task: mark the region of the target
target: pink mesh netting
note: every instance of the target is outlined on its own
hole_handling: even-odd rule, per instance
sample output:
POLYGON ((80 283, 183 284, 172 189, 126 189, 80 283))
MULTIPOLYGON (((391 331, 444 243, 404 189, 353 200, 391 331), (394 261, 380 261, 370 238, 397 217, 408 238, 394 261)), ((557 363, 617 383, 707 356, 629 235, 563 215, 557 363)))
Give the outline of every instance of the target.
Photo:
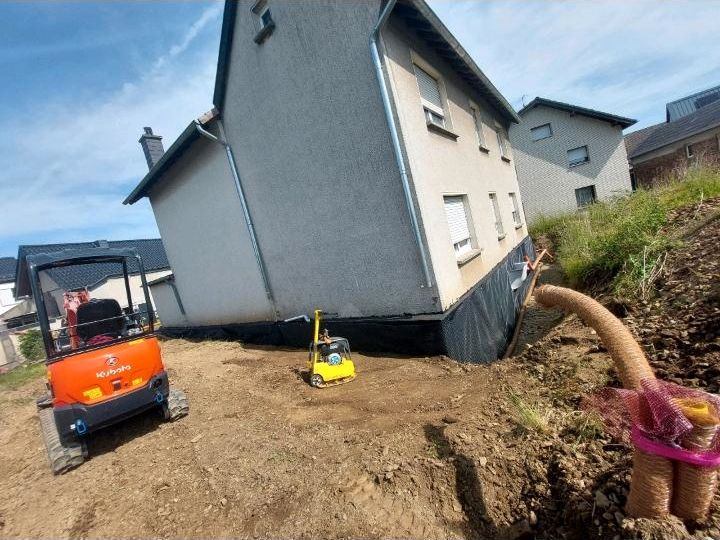
MULTIPOLYGON (((708 403, 716 416, 720 410, 720 396, 656 379, 644 378, 641 382, 641 391, 612 388, 605 388, 585 398, 582 405, 584 409, 598 412, 603 419, 607 430, 611 435, 629 444, 632 425, 636 426, 647 436, 673 446, 680 446, 681 439, 692 431, 693 425, 684 415, 676 401, 680 399, 695 399, 708 403)), ((716 436, 707 451, 720 451, 720 436, 716 436)))

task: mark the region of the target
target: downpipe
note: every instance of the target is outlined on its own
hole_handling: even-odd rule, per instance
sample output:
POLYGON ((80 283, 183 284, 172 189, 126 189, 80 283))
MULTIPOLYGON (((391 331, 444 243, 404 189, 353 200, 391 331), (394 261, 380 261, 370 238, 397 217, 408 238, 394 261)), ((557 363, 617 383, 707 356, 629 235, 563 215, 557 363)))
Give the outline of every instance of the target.
POLYGON ((380 89, 386 119, 391 135, 392 144, 396 160, 400 173, 405 200, 410 217, 411 224, 421 259, 425 283, 424 286, 430 288, 433 284, 427 255, 420 230, 417 216, 412 196, 407 172, 400 142, 397 126, 393 117, 389 91, 385 80, 383 67, 378 46, 379 32, 386 22, 396 3, 396 0, 389 0, 370 36, 370 48, 373 62, 380 89))
POLYGON ((223 146, 225 150, 241 205, 245 222, 248 230, 256 262, 260 271, 266 296, 273 312, 273 318, 277 320, 277 311, 275 302, 269 282, 266 269, 261 253, 257 239, 254 225, 251 218, 247 202, 230 144, 226 141, 224 128, 220 119, 217 119, 218 125, 222 137, 218 137, 206 130, 197 122, 195 126, 200 135, 223 146))

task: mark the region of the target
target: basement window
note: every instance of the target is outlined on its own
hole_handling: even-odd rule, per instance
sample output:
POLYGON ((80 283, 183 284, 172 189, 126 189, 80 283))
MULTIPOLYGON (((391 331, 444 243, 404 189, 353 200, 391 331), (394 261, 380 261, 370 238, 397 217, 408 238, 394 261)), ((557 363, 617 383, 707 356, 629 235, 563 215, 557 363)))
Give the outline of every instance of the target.
POLYGON ((689 144, 685 146, 686 154, 687 158, 692 158, 694 155, 694 150, 693 145, 689 144))
POLYGON ((584 208, 592 204, 597 201, 596 194, 596 190, 595 185, 591 185, 585 187, 579 188, 575 190, 576 199, 578 208, 584 208))
POLYGON ((260 0, 252 7, 252 12, 255 19, 256 27, 258 31, 254 39, 256 43, 260 44, 271 34, 275 27, 275 23, 272 16, 267 0, 260 0))

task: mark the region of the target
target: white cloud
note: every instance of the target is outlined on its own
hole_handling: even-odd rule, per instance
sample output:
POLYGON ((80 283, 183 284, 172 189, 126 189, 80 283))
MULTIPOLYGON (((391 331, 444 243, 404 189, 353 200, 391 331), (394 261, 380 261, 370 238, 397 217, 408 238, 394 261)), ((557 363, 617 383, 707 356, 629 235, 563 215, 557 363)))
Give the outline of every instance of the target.
POLYGON ((433 8, 499 89, 516 108, 538 95, 636 118, 645 124, 663 121, 665 103, 697 90, 720 83, 720 41, 716 40, 720 2, 713 0, 659 2, 655 0, 553 2, 533 0, 529 1, 464 2, 431 1, 433 8))
POLYGON ((152 126, 155 132, 164 136, 165 147, 169 146, 190 121, 211 107, 217 52, 217 37, 189 46, 205 26, 221 13, 216 5, 206 11, 164 58, 162 65, 156 62, 148 74, 138 80, 126 82, 115 92, 92 101, 60 106, 51 104, 37 108, 30 118, 0 119, 0 132, 11 136, 0 139, 0 246, 35 238, 41 241, 92 240, 96 237, 119 238, 158 236, 149 205, 122 206, 122 200, 148 170, 138 140, 144 126, 152 126))

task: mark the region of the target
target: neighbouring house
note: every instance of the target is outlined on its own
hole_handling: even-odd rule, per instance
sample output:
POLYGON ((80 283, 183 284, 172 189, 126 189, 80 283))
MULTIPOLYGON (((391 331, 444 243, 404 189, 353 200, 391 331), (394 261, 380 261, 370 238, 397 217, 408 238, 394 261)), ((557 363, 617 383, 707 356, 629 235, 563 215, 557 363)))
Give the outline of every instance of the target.
MULTIPOLYGON (((50 319, 61 319, 64 315, 63 293, 81 288, 87 288, 94 298, 112 298, 117 300, 123 308, 127 306, 128 302, 122 270, 120 264, 92 264, 52 269, 42 276, 46 308, 50 319)), ((38 245, 22 245, 18 247, 17 273, 14 285, 17 298, 29 297, 31 293, 27 269, 27 256, 32 255, 70 250, 102 247, 125 248, 134 248, 141 256, 148 281, 158 279, 171 273, 170 266, 160 239, 141 239, 139 240, 107 241, 38 245)), ((133 298, 143 303, 144 299, 139 269, 134 261, 130 261, 128 270, 130 290, 133 298)), ((32 316, 34 322, 35 307, 31 297, 15 308, 23 307, 22 312, 18 312, 16 316, 32 316)))
POLYGON ((15 275, 17 262, 14 257, 0 257, 0 319, 5 319, 5 313, 18 304, 19 302, 15 297, 14 291, 15 285, 15 275))
POLYGON ((527 281, 519 281, 524 256, 535 253, 527 233, 507 130, 518 115, 423 0, 347 2, 343 0, 297 2, 247 1, 225 3, 214 97, 215 109, 191 124, 162 156, 159 138, 147 127, 141 140, 150 170, 124 203, 149 197, 174 275, 152 285, 167 332, 227 335, 250 342, 307 345, 310 328, 296 318, 321 308, 332 314, 331 329, 364 350, 435 354, 444 353, 464 361, 495 360, 508 342, 527 281))
MULTIPOLYGON (((629 134, 624 138, 630 162, 632 176, 639 186, 650 187, 666 182, 669 178, 681 178, 689 168, 700 166, 717 166, 720 162, 720 99, 670 121, 650 126, 629 134)), ((678 101, 667 105, 669 111, 671 106, 678 101)))
POLYGON ((666 104, 666 122, 671 122, 693 113, 698 110, 710 104, 720 100, 720 85, 701 91, 666 104))
POLYGON ((537 97, 519 111, 521 122, 511 127, 510 138, 514 150, 518 179, 523 197, 525 212, 529 223, 540 216, 548 216, 576 211, 598 200, 604 200, 631 192, 632 188, 626 151, 623 141, 623 129, 635 124, 635 120, 574 105, 537 97))

